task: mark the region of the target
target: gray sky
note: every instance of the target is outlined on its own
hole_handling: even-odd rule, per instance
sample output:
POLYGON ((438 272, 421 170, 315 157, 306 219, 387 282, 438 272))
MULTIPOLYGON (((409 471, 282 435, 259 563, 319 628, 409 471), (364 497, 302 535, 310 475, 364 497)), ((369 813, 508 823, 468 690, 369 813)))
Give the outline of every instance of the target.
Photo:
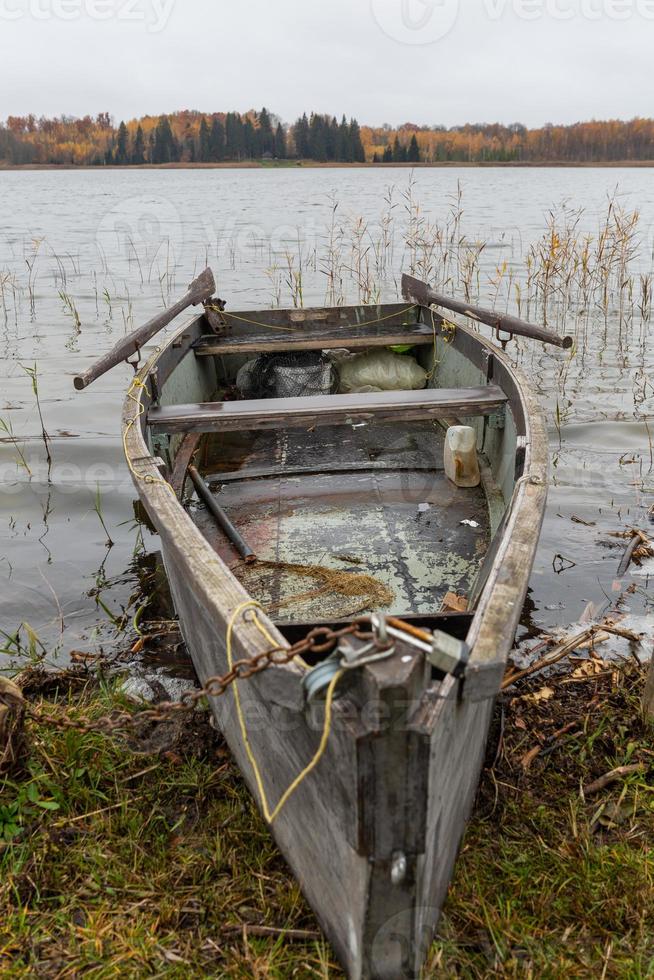
POLYGON ((654 0, 285 0, 0 0, 0 120, 11 114, 80 115, 107 110, 117 119, 189 108, 211 111, 267 107, 290 123, 303 109, 351 115, 371 124, 411 122, 450 125, 470 121, 522 122, 531 126, 584 119, 652 115, 652 51, 654 39, 654 0))

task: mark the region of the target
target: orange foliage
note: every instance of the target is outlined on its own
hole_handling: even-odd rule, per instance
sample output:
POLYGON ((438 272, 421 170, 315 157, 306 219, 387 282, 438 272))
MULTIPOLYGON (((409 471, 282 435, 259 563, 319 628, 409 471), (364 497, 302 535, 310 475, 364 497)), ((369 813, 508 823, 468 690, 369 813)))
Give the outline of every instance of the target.
MULTIPOLYGON (((422 127, 410 122, 397 128, 361 126, 361 137, 368 162, 390 154, 397 140, 405 150, 415 134, 421 159, 425 162, 592 163, 654 160, 654 119, 637 118, 627 122, 616 120, 580 123, 568 126, 550 125, 531 130, 521 125, 467 125, 450 129, 422 127)), ((119 130, 107 112, 96 117, 86 116, 80 119, 63 116, 55 119, 10 116, 0 128, 0 160, 12 164, 101 165, 115 161, 119 130)), ((205 114, 185 109, 168 117, 181 162, 196 159, 202 118, 210 127, 215 119, 225 125, 226 113, 205 114)), ((142 129, 146 162, 160 117, 146 116, 126 123, 129 147, 133 147, 139 125, 142 129)), ((257 113, 250 111, 241 117, 257 126, 257 113)))

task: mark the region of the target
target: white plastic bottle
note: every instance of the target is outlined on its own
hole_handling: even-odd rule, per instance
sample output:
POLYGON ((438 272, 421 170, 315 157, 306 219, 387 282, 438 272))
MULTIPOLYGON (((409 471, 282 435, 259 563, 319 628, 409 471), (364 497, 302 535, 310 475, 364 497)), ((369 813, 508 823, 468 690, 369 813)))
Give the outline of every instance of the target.
POLYGON ((471 488, 479 486, 481 479, 476 443, 477 439, 475 430, 468 426, 451 426, 446 433, 444 457, 445 472, 448 478, 459 487, 466 488, 471 488))

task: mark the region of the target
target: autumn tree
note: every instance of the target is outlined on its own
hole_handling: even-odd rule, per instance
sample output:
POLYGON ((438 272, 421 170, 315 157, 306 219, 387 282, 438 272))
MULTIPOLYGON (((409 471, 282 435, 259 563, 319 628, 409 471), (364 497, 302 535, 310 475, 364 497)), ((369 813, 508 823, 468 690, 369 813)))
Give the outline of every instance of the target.
POLYGON ((397 127, 360 127, 357 120, 338 119, 333 115, 303 114, 287 132, 267 108, 257 112, 204 115, 194 110, 184 110, 171 116, 145 117, 115 126, 108 112, 80 118, 63 117, 10 116, 4 125, 0 124, 0 159, 9 166, 27 163, 82 165, 165 163, 198 159, 212 162, 258 158, 269 153, 280 159, 290 156, 327 162, 344 161, 420 162, 615 163, 623 161, 654 161, 654 120, 645 118, 587 122, 564 126, 549 124, 532 130, 519 123, 468 124, 450 128, 435 126, 428 128, 409 122, 397 127))

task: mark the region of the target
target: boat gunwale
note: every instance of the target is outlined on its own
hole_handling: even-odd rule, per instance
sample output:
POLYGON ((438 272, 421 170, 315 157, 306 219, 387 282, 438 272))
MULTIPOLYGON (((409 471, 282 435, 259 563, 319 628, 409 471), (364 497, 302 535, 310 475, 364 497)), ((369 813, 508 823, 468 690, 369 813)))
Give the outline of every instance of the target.
MULTIPOLYGON (((545 511, 549 448, 544 416, 522 371, 512 365, 507 355, 475 330, 457 323, 453 345, 463 338, 464 355, 480 368, 491 356, 514 393, 507 392, 513 408, 519 407, 525 427, 526 443, 524 471, 507 506, 507 521, 501 533, 503 537, 475 609, 469 635, 471 655, 462 697, 478 700, 496 696, 520 618, 545 511)), ((163 540, 179 551, 191 574, 198 563, 203 574, 198 584, 204 590, 208 603, 223 605, 229 599, 234 609, 251 598, 202 534, 162 476, 146 442, 148 408, 153 401, 152 390, 158 392, 207 327, 202 314, 185 323, 157 349, 133 380, 123 408, 123 438, 129 465, 139 496, 163 540)), ((233 627, 234 646, 252 655, 268 648, 253 623, 240 620, 233 627)), ((264 612, 258 615, 269 635, 284 649, 290 645, 264 612)), ((274 665, 297 675, 303 673, 296 664, 274 665)), ((435 315, 435 332, 452 322, 435 315)), ((274 311, 279 315, 297 311, 274 311)), ((243 316, 261 311, 244 311, 243 316)), ((347 338, 344 334, 343 346, 347 348, 347 338)), ((493 381, 504 387, 495 375, 493 381)), ((395 304, 380 304, 383 309, 395 304)))

